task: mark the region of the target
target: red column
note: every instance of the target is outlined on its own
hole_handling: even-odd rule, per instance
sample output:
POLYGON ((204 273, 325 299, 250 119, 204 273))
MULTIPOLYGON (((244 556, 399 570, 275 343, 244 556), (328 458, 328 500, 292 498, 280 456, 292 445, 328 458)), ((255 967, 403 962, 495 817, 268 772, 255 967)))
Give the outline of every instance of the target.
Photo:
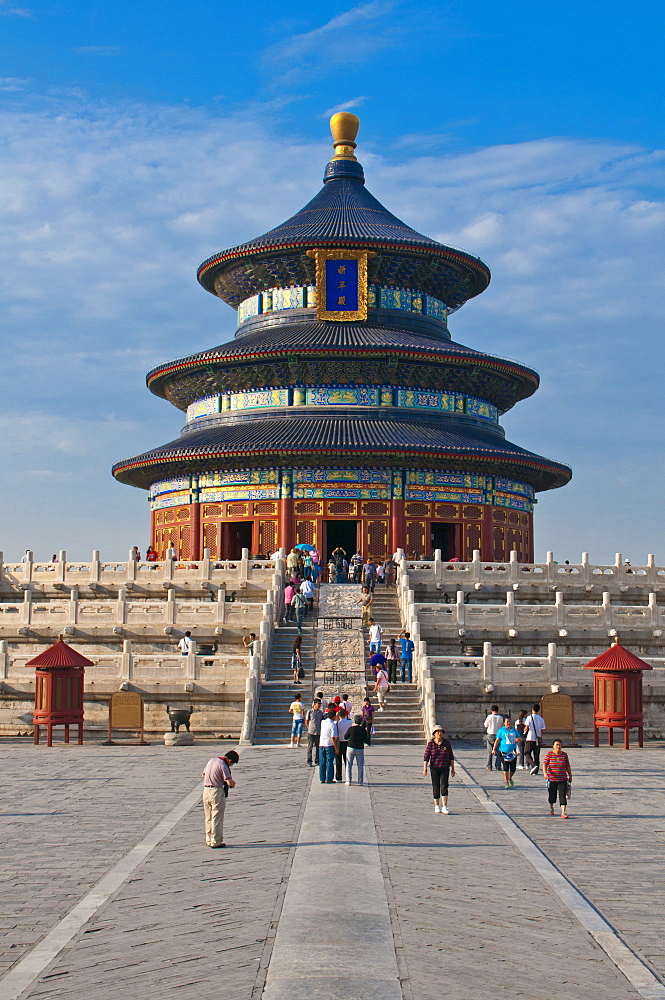
POLYGON ((391 533, 390 540, 391 548, 390 555, 394 554, 398 547, 406 549, 406 533, 404 509, 404 500, 392 500, 391 505, 391 533))
POLYGON ((277 547, 284 547, 287 554, 293 546, 294 542, 293 499, 281 499, 278 503, 278 532, 277 547))
POLYGON ((189 558, 193 561, 199 561, 202 557, 201 517, 201 505, 197 502, 190 505, 190 554, 189 558))

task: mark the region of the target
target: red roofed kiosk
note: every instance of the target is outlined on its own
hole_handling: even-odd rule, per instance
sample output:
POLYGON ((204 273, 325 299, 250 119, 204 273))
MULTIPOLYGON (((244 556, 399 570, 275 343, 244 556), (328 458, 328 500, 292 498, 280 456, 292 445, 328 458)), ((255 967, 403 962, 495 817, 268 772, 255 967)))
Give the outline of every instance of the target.
POLYGON ((47 745, 52 747, 52 730, 55 725, 64 725, 64 742, 69 743, 69 725, 78 725, 78 745, 83 743, 83 711, 84 667, 95 665, 59 638, 56 643, 28 662, 26 666, 36 668, 35 706, 34 713, 34 744, 40 744, 40 727, 45 726, 47 730, 47 745))
POLYGON ((629 749, 629 730, 637 728, 639 748, 643 746, 642 671, 653 669, 650 665, 627 650, 615 638, 612 646, 606 651, 586 664, 584 669, 594 669, 594 746, 599 747, 599 730, 605 727, 608 731, 608 745, 613 746, 613 728, 622 728, 624 732, 624 749, 629 749))

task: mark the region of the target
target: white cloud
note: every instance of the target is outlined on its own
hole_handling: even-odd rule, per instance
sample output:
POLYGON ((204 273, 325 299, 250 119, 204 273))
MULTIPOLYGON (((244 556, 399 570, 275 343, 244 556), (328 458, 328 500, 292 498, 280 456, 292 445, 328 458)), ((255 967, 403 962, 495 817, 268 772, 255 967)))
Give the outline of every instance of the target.
MULTIPOLYGON (((328 154, 328 137, 294 147, 273 138, 275 110, 234 118, 211 118, 191 110, 132 106, 98 109, 64 99, 49 108, 0 113, 4 141, 0 151, 0 306, 3 318, 0 457, 5 485, 0 504, 3 523, 17 526, 0 546, 19 555, 39 532, 46 549, 80 547, 81 556, 115 538, 124 540, 110 556, 134 543, 133 535, 146 521, 144 494, 112 482, 110 464, 176 437, 183 415, 146 392, 143 373, 155 364, 228 340, 235 326, 233 312, 195 284, 196 265, 215 250, 248 240, 288 217, 317 191, 328 154), (71 507, 78 514, 69 525, 62 513, 71 507)), ((453 339, 533 365, 544 377, 540 392, 506 416, 507 434, 520 444, 574 465, 575 485, 544 498, 538 511, 543 550, 554 546, 546 527, 569 539, 570 551, 594 546, 584 540, 596 522, 598 497, 604 498, 609 548, 665 552, 661 525, 625 517, 648 497, 661 496, 665 483, 659 458, 662 437, 661 376, 662 284, 665 208, 660 191, 663 153, 615 143, 582 142, 557 138, 457 154, 418 156, 390 151, 383 157, 359 153, 372 192, 415 229, 484 257, 494 271, 490 289, 451 318, 453 339)))
POLYGON ((31 82, 31 80, 27 78, 9 77, 0 78, 0 91, 5 92, 22 92, 28 87, 31 82))
POLYGON ((349 111, 361 106, 369 99, 365 96, 358 96, 345 102, 341 103, 329 108, 323 112, 321 117, 327 118, 337 113, 345 111, 349 111))
POLYGON ((107 55, 118 55, 122 50, 119 46, 96 45, 76 47, 75 51, 80 54, 107 55))
POLYGON ((395 28, 383 20, 398 5, 398 0, 370 0, 334 16, 322 25, 309 31, 293 35, 266 49, 263 54, 264 64, 278 74, 281 85, 314 74, 319 74, 322 68, 334 65, 358 64, 387 46, 395 36, 395 28))
POLYGON ((10 0, 0 0, 0 16, 15 16, 23 18, 33 18, 33 13, 29 9, 17 6, 10 0))

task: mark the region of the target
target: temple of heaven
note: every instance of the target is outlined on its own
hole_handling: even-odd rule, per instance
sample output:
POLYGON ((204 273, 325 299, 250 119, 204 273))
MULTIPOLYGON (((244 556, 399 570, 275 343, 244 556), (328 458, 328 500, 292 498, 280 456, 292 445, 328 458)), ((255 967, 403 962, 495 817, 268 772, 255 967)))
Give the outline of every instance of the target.
POLYGON ((427 557, 440 548, 443 558, 469 559, 476 548, 485 560, 503 561, 515 549, 520 561, 533 561, 533 508, 536 492, 564 486, 571 477, 570 469, 508 442, 498 418, 537 389, 540 378, 531 368, 454 343, 448 330, 448 316, 488 287, 490 272, 480 259, 419 234, 389 212, 366 188, 363 169, 354 154, 359 120, 347 112, 330 119, 335 154, 326 167, 323 187, 307 205, 280 226, 246 243, 214 254, 202 263, 197 276, 204 288, 238 310, 238 328, 232 342, 158 366, 146 376, 149 389, 187 413, 180 438, 113 466, 117 480, 149 491, 152 543, 161 559, 172 545, 180 559, 201 559, 205 547, 215 559, 238 558, 243 548, 268 557, 277 547, 309 542, 327 556, 336 546, 382 559, 402 546, 408 558, 427 557))

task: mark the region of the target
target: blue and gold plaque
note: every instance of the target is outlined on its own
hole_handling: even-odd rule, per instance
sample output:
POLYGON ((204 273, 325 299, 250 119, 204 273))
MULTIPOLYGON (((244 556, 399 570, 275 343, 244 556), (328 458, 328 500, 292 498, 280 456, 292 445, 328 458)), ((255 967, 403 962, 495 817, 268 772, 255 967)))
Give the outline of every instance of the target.
POLYGON ((368 299, 368 277, 367 268, 368 258, 375 255, 368 251, 315 249, 307 253, 314 258, 316 267, 317 307, 317 318, 321 320, 346 321, 367 319, 368 299))

